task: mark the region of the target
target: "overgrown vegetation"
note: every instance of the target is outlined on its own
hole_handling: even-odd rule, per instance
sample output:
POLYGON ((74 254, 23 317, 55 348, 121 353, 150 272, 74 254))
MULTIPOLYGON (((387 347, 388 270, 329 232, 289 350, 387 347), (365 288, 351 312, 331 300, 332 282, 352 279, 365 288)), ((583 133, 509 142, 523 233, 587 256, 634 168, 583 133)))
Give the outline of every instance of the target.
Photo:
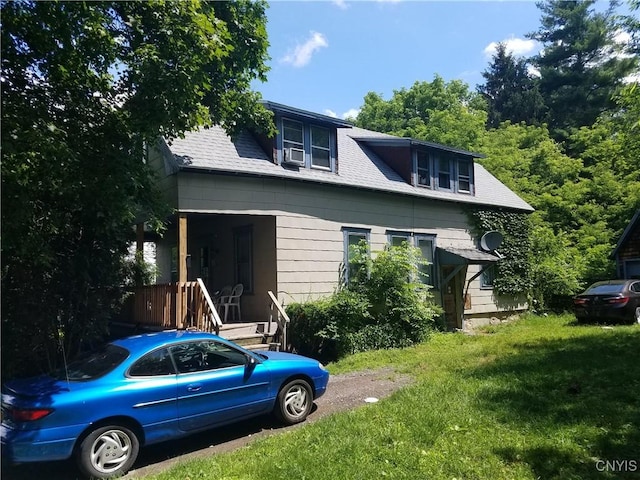
POLYGON ((500 209, 488 210, 472 208, 468 212, 474 235, 479 238, 486 232, 494 230, 498 231, 502 234, 504 239, 499 248, 499 252, 504 258, 497 262, 497 274, 493 285, 495 292, 501 295, 516 295, 529 294, 531 288, 530 229, 530 222, 527 214, 500 209))
POLYGON ((271 117, 248 87, 255 78, 265 80, 267 51, 265 4, 260 1, 210 2, 197 0, 192 2, 2 2, 1 56, 2 62, 2 262, 2 376, 29 375, 57 366, 63 350, 71 356, 84 344, 102 336, 120 301, 130 275, 134 273, 134 282, 143 281, 126 260, 129 244, 134 238, 133 224, 144 221, 157 228, 169 212, 156 186, 152 171, 145 162, 145 144, 153 144, 159 136, 174 137, 202 125, 221 124, 232 134, 249 123, 270 132, 271 117))
POLYGON ((419 250, 405 242, 400 246, 388 246, 371 258, 367 244, 362 242, 351 249, 348 282, 332 296, 304 303, 295 303, 287 306, 287 313, 291 319, 290 338, 293 347, 300 353, 317 358, 325 362, 332 361, 345 355, 368 350, 404 347, 424 341, 434 326, 434 319, 441 310, 433 303, 428 287, 420 280, 425 277, 420 267, 425 264, 419 250))
MULTIPOLYGON (((511 324, 495 326, 475 336, 435 333, 430 341, 410 348, 360 353, 328 367, 333 374, 369 368, 390 367, 414 377, 415 384, 375 404, 331 416, 301 428, 262 439, 232 453, 211 455, 182 463, 152 478, 159 480, 214 478, 241 478, 245 480, 269 478, 301 478, 317 480, 379 478, 449 480, 453 478, 487 480, 568 480, 629 480, 638 478, 637 454, 640 449, 640 366, 636 360, 640 327, 626 326, 607 329, 597 326, 577 326, 571 316, 529 317, 511 324)), ((206 434, 216 438, 216 431, 206 434)))

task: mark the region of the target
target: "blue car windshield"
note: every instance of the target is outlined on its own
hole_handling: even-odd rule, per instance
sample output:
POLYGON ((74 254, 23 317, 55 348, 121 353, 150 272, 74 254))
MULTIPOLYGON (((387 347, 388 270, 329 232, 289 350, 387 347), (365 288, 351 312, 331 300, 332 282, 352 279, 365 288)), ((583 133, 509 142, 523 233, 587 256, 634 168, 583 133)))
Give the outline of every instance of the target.
POLYGON ((622 292, 624 288, 624 284, 604 284, 600 285, 597 285, 590 288, 584 294, 593 295, 600 295, 617 294, 622 292))
POLYGON ((98 378, 108 373, 124 361, 129 356, 129 352, 125 349, 121 347, 110 344, 77 359, 67 364, 66 368, 60 368, 51 374, 56 378, 61 380, 78 381, 86 381, 98 378))

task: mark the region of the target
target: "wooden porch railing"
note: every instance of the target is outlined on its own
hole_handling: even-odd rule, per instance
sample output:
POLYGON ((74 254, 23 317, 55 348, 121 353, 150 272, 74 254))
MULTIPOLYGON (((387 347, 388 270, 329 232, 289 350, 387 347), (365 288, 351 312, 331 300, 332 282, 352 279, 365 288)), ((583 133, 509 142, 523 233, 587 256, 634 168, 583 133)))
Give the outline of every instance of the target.
POLYGON ((185 328, 190 328, 218 333, 222 322, 205 286, 201 278, 196 281, 155 285, 151 285, 135 288, 131 322, 142 327, 158 329, 185 328))
POLYGON ((284 308, 280 303, 272 291, 268 291, 268 294, 271 300, 270 306, 269 311, 270 309, 268 331, 271 331, 271 322, 274 321, 277 323, 281 343, 280 350, 288 351, 287 334, 287 328, 290 320, 284 308))

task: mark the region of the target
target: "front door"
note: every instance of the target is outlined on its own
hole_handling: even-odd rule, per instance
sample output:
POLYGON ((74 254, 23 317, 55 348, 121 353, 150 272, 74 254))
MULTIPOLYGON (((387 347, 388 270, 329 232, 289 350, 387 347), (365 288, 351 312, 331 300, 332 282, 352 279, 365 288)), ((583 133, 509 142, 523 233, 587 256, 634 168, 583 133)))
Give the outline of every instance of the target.
POLYGON ((442 266, 442 276, 443 282, 448 279, 442 286, 442 296, 444 312, 447 329, 450 330, 462 328, 463 303, 462 300, 462 280, 466 272, 466 268, 461 268, 457 266, 442 266))

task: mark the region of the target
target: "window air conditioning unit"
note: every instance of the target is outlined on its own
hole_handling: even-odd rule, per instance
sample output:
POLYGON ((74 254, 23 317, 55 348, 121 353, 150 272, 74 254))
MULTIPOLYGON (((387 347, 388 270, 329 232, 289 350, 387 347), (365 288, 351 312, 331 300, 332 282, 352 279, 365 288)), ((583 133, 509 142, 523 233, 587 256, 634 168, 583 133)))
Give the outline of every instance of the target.
POLYGON ((304 150, 297 148, 284 148, 284 162, 290 164, 300 165, 304 165, 305 162, 304 157, 304 150))

